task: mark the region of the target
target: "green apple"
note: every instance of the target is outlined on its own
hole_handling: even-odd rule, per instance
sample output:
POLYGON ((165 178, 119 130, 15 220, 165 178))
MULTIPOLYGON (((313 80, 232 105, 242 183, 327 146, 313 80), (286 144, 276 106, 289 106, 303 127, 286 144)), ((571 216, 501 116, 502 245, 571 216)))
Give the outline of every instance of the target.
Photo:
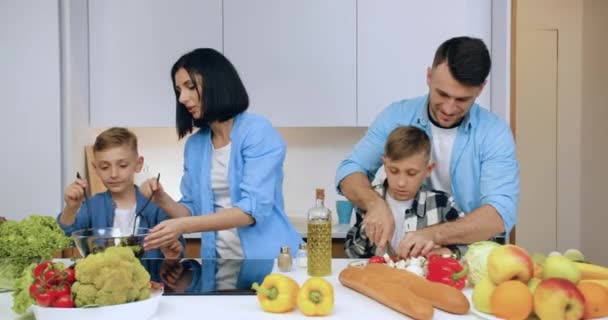
POLYGON ((542 265, 545 260, 547 257, 545 254, 541 253, 534 253, 530 256, 533 262, 538 265, 542 265))
POLYGON ((541 279, 537 278, 532 278, 528 283, 528 287, 530 290, 533 295, 538 285, 541 281, 541 279))
POLYGON ((542 274, 542 279, 557 278, 566 279, 575 284, 580 280, 581 276, 580 270, 579 270, 574 262, 564 256, 549 256, 545 261, 543 265, 542 274))
POLYGON ((490 279, 488 275, 485 275, 475 285, 472 295, 472 300, 474 308, 477 310, 484 313, 491 314, 492 312, 490 303, 490 299, 494 290, 496 286, 490 279))
POLYGON ((584 262, 585 260, 584 256, 580 250, 576 249, 569 249, 565 251, 563 255, 564 256, 571 260, 575 262, 584 262))
POLYGON ((561 256, 562 254, 558 251, 554 251, 550 252, 547 256, 549 257, 554 256, 561 256))

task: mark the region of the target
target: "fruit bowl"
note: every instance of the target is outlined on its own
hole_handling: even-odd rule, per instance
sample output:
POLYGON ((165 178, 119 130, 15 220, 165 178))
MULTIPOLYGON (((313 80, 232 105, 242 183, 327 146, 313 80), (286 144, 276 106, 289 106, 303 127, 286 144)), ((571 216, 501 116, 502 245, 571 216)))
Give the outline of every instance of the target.
POLYGON ((35 305, 31 306, 33 312, 37 320, 97 320, 120 319, 150 319, 157 311, 161 296, 163 292, 162 290, 152 290, 151 297, 145 300, 109 306, 84 308, 61 308, 43 307, 35 305))
POLYGON ((96 253, 104 251, 108 247, 122 246, 131 247, 136 257, 140 258, 144 254, 143 245, 143 239, 149 234, 149 229, 145 228, 139 228, 134 235, 124 233, 118 228, 108 227, 110 228, 95 228, 78 230, 71 233, 75 244, 81 256, 84 257, 91 253, 96 253))

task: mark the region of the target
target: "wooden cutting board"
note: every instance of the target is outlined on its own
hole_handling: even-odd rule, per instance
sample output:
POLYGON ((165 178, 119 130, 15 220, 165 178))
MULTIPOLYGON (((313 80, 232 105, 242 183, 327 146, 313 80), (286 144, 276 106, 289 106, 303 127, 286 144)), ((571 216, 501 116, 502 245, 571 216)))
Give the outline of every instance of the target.
POLYGON ((97 174, 93 165, 94 159, 93 145, 86 145, 85 148, 86 175, 87 181, 89 185, 88 191, 90 197, 100 192, 104 192, 107 190, 106 188, 97 174))

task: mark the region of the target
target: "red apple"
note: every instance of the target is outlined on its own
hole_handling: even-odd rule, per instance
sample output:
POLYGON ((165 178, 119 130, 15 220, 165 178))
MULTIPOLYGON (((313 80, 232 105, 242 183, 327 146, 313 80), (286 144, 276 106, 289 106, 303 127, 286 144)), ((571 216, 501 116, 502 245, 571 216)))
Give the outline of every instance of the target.
POLYGON ((559 278, 549 278, 541 282, 537 287, 534 293, 534 309, 535 313, 540 319, 573 320, 582 319, 584 312, 585 300, 582 294, 573 283, 567 280, 559 278))
POLYGON ((503 245, 492 250, 488 256, 487 265, 488 274, 491 280, 497 285, 505 281, 512 280, 518 280, 526 283, 534 276, 534 265, 526 250, 516 245, 503 245))

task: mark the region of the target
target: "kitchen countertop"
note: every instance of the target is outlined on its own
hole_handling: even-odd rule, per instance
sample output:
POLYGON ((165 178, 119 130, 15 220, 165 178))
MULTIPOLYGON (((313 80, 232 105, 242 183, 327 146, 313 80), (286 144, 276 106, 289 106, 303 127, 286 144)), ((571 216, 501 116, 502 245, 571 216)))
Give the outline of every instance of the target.
MULTIPOLYGON (((284 314, 276 314, 266 313, 262 311, 255 296, 162 296, 156 315, 149 320, 189 319, 197 315, 202 315, 206 318, 249 319, 283 319, 287 318, 300 319, 310 319, 297 310, 284 314)), ((360 319, 369 318, 386 320, 391 319, 403 319, 407 317, 357 292, 342 286, 338 280, 338 273, 353 260, 345 259, 333 259, 332 264, 333 274, 325 278, 334 285, 335 305, 330 318, 335 319, 360 319)), ((21 319, 10 310, 12 302, 11 292, 7 293, 0 293, 0 319, 21 319)), ((476 317, 471 313, 460 316, 451 314, 435 309, 434 319, 473 319, 476 317)), ((285 274, 293 278, 301 285, 308 277, 305 269, 299 268, 285 274)), ((123 314, 121 319, 139 319, 133 314, 123 314)), ((275 264, 274 272, 278 272, 275 264)))

